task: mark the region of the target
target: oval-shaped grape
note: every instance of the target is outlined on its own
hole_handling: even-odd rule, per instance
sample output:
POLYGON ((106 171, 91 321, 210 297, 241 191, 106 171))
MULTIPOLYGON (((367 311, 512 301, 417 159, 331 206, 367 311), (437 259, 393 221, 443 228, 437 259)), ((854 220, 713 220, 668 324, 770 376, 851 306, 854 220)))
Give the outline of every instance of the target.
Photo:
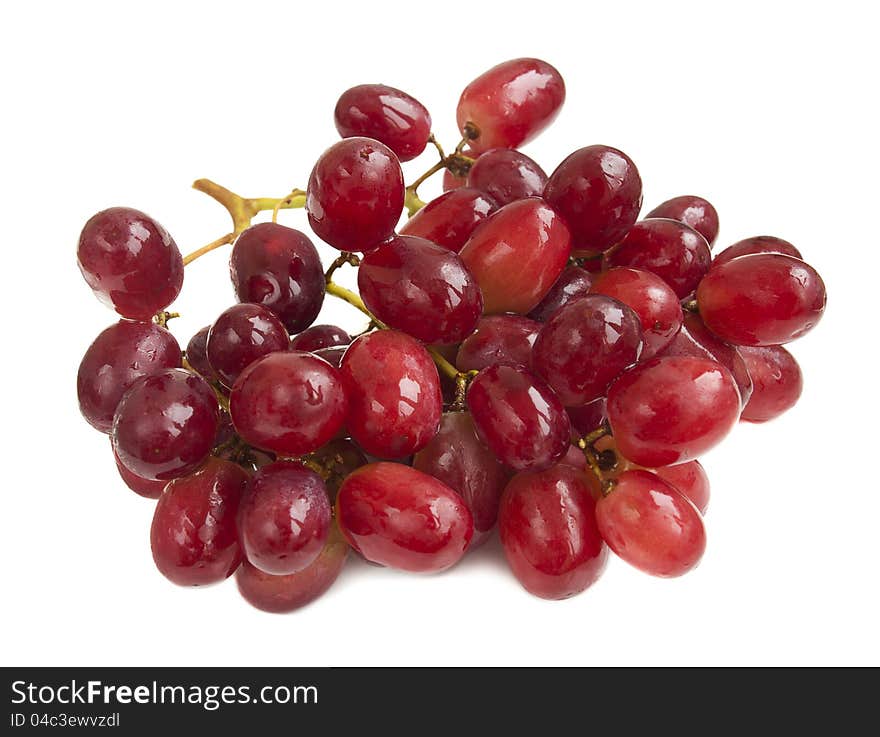
POLYGON ((568 265, 543 299, 528 315, 531 319, 541 322, 545 322, 562 306, 575 299, 588 294, 593 282, 593 276, 583 268, 573 265, 568 265))
POLYGON ((710 247, 715 243, 719 229, 719 219, 717 211, 711 203, 700 196, 686 195, 673 198, 662 203, 647 214, 645 218, 667 218, 679 221, 684 223, 703 235, 710 247))
POLYGON ((498 204, 481 191, 467 187, 462 187, 445 193, 430 202, 409 219, 399 230, 400 234, 424 238, 452 251, 458 253, 476 228, 498 209, 498 204))
POLYGON ((128 488, 143 498, 158 499, 168 482, 141 478, 126 468, 119 459, 114 450, 113 453, 116 466, 121 478, 128 488))
POLYGON ((780 346, 754 347, 742 346, 740 351, 754 386, 751 396, 743 409, 741 419, 749 422, 758 423, 765 422, 778 417, 796 404, 802 392, 803 386, 803 377, 797 361, 786 349, 780 346))
POLYGON ((690 501, 699 511, 701 515, 705 515, 710 498, 710 484, 707 474, 699 461, 695 460, 684 463, 650 470, 672 486, 690 501))
POLYGON ((207 340, 210 329, 210 326, 206 326, 194 334, 190 339, 186 347, 185 355, 188 366, 190 368, 207 380, 213 382, 218 380, 215 372, 208 361, 207 356, 207 340))
POLYGON ((351 341, 351 336, 344 330, 334 325, 313 325, 291 339, 290 346, 292 350, 306 351, 310 352, 330 347, 341 346, 347 346, 351 341))
POLYGON ((506 148, 491 149, 481 155, 469 170, 467 186, 488 194, 500 207, 520 199, 535 196, 541 196, 548 178, 542 168, 532 159, 519 151, 506 148))
POLYGON ((772 236, 757 236, 744 239, 735 243, 717 254, 712 262, 712 269, 741 256, 762 253, 777 253, 787 255, 798 259, 802 259, 800 251, 786 240, 772 236))
POLYGON ((480 319, 474 332, 463 341, 459 347, 455 361, 456 365, 460 371, 480 370, 497 363, 512 363, 526 365, 530 364, 532 348, 541 326, 533 320, 517 315, 489 315, 480 319))

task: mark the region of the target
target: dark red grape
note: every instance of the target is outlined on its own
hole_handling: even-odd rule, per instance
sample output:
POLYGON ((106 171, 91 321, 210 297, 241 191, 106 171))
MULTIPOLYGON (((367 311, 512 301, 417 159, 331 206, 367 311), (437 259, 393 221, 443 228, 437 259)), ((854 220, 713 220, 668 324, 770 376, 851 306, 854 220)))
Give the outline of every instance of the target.
POLYGON ((518 151, 506 148, 498 148, 484 152, 472 166, 468 175, 467 186, 485 193, 501 206, 526 197, 541 196, 548 179, 546 173, 534 160, 518 151))
POLYGON ((690 501, 699 511, 702 515, 706 513, 710 497, 710 485, 708 477, 699 461, 695 460, 685 463, 657 468, 651 471, 672 486, 690 501))
POLYGON ((473 520, 466 504, 458 494, 440 481, 411 467, 395 463, 381 462, 366 465, 352 473, 342 484, 337 499, 337 520, 344 535, 353 548, 370 561, 394 568, 415 572, 437 572, 448 568, 458 562, 467 549, 473 534, 473 520))
POLYGON ((77 251, 78 264, 83 276, 98 298, 109 307, 124 317, 145 321, 175 300, 182 287, 184 267, 181 254, 173 239, 161 225, 145 214, 131 208, 115 207, 97 213, 86 224, 80 236, 77 251))
POLYGON ((754 386, 754 390, 744 408, 741 417, 745 421, 758 423, 768 421, 777 417, 795 405, 801 394, 803 387, 802 373, 796 359, 782 346, 753 347, 743 346, 740 351, 754 386))
POLYGON ((412 337, 394 330, 383 330, 361 336, 352 343, 343 357, 341 369, 351 399, 347 425, 352 437, 365 452, 379 458, 403 458, 424 447, 438 431, 442 409, 442 400, 437 370, 427 350, 412 337))
POLYGON ((544 192, 544 197, 561 215, 570 229, 575 250, 598 252, 606 250, 618 242, 637 219, 642 200, 642 182, 636 166, 628 156, 619 150, 606 146, 596 145, 580 149, 566 158, 551 175, 544 192))
POLYGON ((736 345, 764 346, 786 343, 804 335, 818 323, 825 309, 826 299, 825 285, 817 272, 803 261, 781 254, 763 253, 739 257, 712 269, 699 285, 697 299, 701 316, 706 326, 720 338, 736 345))
POLYGON ((605 398, 601 398, 579 407, 570 407, 566 410, 571 422, 573 429, 580 438, 599 428, 607 418, 605 398))
POLYGON ((542 300, 565 268, 571 251, 570 233, 562 219, 547 203, 537 197, 517 201, 498 210, 476 229, 460 253, 462 260, 476 278, 483 294, 485 312, 489 314, 507 312, 528 313, 542 300))
POLYGON ((647 214, 645 218, 667 218, 679 221, 684 223, 703 235, 710 247, 715 243, 719 229, 719 216, 713 205, 703 198, 697 196, 687 195, 673 198, 662 203, 647 214))
POLYGON ((531 364, 534 371, 546 381, 565 406, 581 406, 605 395, 610 384, 620 373, 637 362, 643 346, 641 323, 638 316, 630 307, 612 298, 598 294, 591 294, 575 300, 560 308, 540 330, 532 351, 531 364))
POLYGON ((405 332, 424 342, 446 344, 459 342, 473 331, 482 312, 482 296, 476 281, 457 254, 422 238, 411 236, 395 236, 364 256, 358 271, 358 284, 361 296, 369 311, 387 325, 405 332))
POLYGON ((272 353, 251 364, 240 374, 233 387, 230 397, 230 415, 238 433, 248 444, 285 456, 299 456, 316 450, 334 437, 345 423, 349 402, 348 394, 339 371, 321 358, 305 352, 291 351, 272 353))
POLYGON ((206 465, 194 474, 169 483, 156 505, 150 533, 151 546, 154 562, 161 573, 173 583, 184 586, 200 586, 219 582, 231 575, 240 564, 242 557, 236 525, 236 518, 242 493, 248 481, 248 473, 239 466, 228 461, 212 458, 206 465))
POLYGON ((368 463, 366 456, 355 443, 347 439, 339 438, 331 441, 311 454, 311 459, 324 469, 326 476, 324 480, 331 503, 335 503, 338 490, 345 478, 356 469, 368 463))
POLYGON ((798 259, 802 259, 800 251, 788 241, 772 236, 757 236, 744 239, 730 246, 717 254, 712 262, 711 267, 715 268, 725 263, 741 256, 762 253, 778 253, 790 256, 798 259))
POLYGON ((336 368, 340 368, 342 359, 348 347, 349 346, 331 346, 324 348, 314 350, 315 355, 325 360, 336 368))
POLYGON ((325 151, 314 166, 308 182, 306 208, 311 228, 321 239, 340 250, 349 251, 364 251, 374 248, 392 235, 402 212, 404 201, 404 180, 398 159, 388 147, 376 140, 356 136, 338 142, 325 151))
POLYGON ((571 265, 566 267, 553 286, 538 305, 529 313, 529 317, 539 322, 546 322, 556 310, 571 301, 581 296, 585 296, 590 290, 593 280, 592 275, 587 271, 577 266, 571 265))
POLYGON ((159 481, 141 478, 127 469, 121 462, 110 444, 112 449, 116 466, 119 473, 126 486, 140 496, 151 499, 158 499, 168 482, 164 481, 159 481))
POLYGON ((475 79, 463 90, 457 106, 457 123, 464 136, 468 136, 469 126, 477 136, 470 143, 470 149, 479 153, 495 148, 516 148, 531 140, 552 122, 558 113, 565 99, 565 86, 562 77, 554 67, 539 59, 521 58, 500 63, 475 79))
POLYGON ((201 377, 181 369, 167 369, 162 372, 139 378, 126 392, 116 409, 111 435, 115 454, 127 469, 141 478, 156 480, 170 480, 192 473, 208 458, 214 443, 219 420, 219 409, 216 397, 209 384, 201 377))
POLYGON ((596 505, 584 473, 570 466, 560 464, 538 473, 522 473, 515 476, 504 491, 499 517, 499 529, 506 557, 517 579, 531 594, 548 599, 565 599, 582 592, 599 578, 607 563, 608 551, 600 535, 596 518, 596 505))
POLYGON ((285 575, 298 572, 310 565, 320 554, 326 542, 331 522, 331 510, 326 487, 318 474, 297 462, 280 461, 263 467, 250 479, 241 501, 238 522, 240 540, 247 560, 262 571, 275 575, 285 575))
POLYGON ((699 232, 685 224, 672 219, 649 219, 634 223, 620 243, 605 253, 604 263, 606 268, 630 267, 650 272, 662 278, 675 292, 681 300, 693 293, 702 278, 708 272, 712 259, 707 241, 699 232))
POLYGON ((474 332, 461 343, 454 363, 461 371, 480 370, 497 363, 512 363, 530 365, 532 348, 541 325, 533 320, 517 315, 490 315, 480 319, 474 332))
POLYGON ((298 230, 269 222, 252 226, 243 232, 235 242, 230 259, 230 272, 233 285, 239 301, 261 304, 274 312, 282 321, 290 333, 302 331, 314 322, 322 306, 325 293, 325 280, 319 254, 309 238, 298 230))
POLYGON ((624 373, 611 385, 607 400, 607 412, 617 447, 625 458, 643 467, 654 467, 681 463, 698 457, 719 443, 736 424, 740 413, 740 396, 730 372, 713 360, 684 356, 656 358, 624 373))
POLYGON ((498 209, 498 204, 482 192, 465 186, 445 193, 430 202, 409 219, 399 231, 401 235, 406 235, 422 237, 454 252, 459 252, 478 225, 498 209))
POLYGON ((611 550, 628 563, 652 575, 663 577, 676 577, 688 572, 699 563, 706 546, 705 530, 699 512, 682 494, 655 474, 644 470, 629 470, 619 476, 611 492, 597 501, 596 513, 599 531, 611 550))
POLYGON ((648 360, 665 348, 674 338, 681 326, 683 319, 682 309, 677 295, 661 278, 649 272, 628 268, 616 268, 599 275, 592 285, 591 292, 612 297, 632 308, 641 320, 644 344, 641 360, 648 360))
POLYGON ((231 387, 244 369, 258 359, 272 352, 287 350, 290 346, 290 338, 284 325, 274 313, 262 305, 250 303, 240 303, 225 310, 210 328, 207 344, 207 355, 209 363, 219 380, 227 387, 231 387))
POLYGON ((207 354, 207 342, 210 326, 206 326, 193 335, 187 344, 185 353, 187 362, 190 368, 207 380, 213 382, 219 380, 215 372, 208 361, 207 354))
POLYGON ((350 335, 344 330, 334 325, 313 325, 291 339, 290 348, 294 350, 312 352, 323 348, 339 346, 347 346, 352 340, 350 335))
POLYGON ((470 384, 467 394, 467 405, 472 415, 479 436, 500 461, 516 471, 541 470, 548 468, 565 455, 571 438, 570 421, 560 400, 543 380, 533 375, 523 366, 496 364, 481 371, 470 384))
POLYGON ((482 543, 494 527, 497 520, 499 500, 511 473, 478 441, 472 418, 467 412, 451 412, 443 415, 439 432, 414 458, 413 467, 441 481, 459 494, 467 505, 473 517, 474 531, 471 547, 482 543))
POLYGON ((335 108, 334 117, 337 130, 343 138, 364 137, 378 140, 390 148, 401 161, 408 161, 417 157, 426 147, 431 131, 431 117, 428 111, 420 102, 403 91, 381 84, 362 84, 349 89, 340 96, 335 108))
POLYGON ((102 331, 87 350, 79 366, 77 377, 77 392, 80 410, 84 418, 99 431, 109 434, 112 424, 113 416, 121 398, 132 384, 141 377, 156 374, 166 369, 181 367, 181 352, 178 343, 169 331, 150 322, 136 322, 121 320, 102 331))

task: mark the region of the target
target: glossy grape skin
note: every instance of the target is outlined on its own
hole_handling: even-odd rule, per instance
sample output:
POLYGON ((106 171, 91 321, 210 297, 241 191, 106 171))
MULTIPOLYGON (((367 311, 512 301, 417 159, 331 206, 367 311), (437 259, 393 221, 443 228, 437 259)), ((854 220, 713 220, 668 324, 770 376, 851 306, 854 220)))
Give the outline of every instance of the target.
POLYGON ((454 363, 460 371, 480 370, 497 363, 512 363, 530 365, 532 347, 542 325, 521 315, 487 315, 480 319, 474 332, 461 343, 454 363))
POLYGON ((331 526, 327 542, 318 557, 306 568, 296 573, 278 576, 265 573, 244 560, 235 575, 238 590, 246 601, 257 609, 273 613, 284 613, 293 611, 310 603, 325 593, 336 580, 341 572, 348 557, 349 548, 334 521, 331 526))
POLYGON ((361 297, 372 314, 385 324, 402 331, 426 343, 458 343, 473 331, 482 313, 483 304, 482 295, 476 281, 457 254, 422 238, 411 236, 395 236, 362 258, 358 273, 358 285, 361 297))
POLYGON ((579 437, 586 435, 600 427, 607 420, 606 403, 604 397, 595 400, 579 407, 570 407, 565 410, 569 416, 573 430, 579 437))
POLYGON ((693 504, 674 488, 655 474, 644 470, 629 470, 618 476, 613 490, 597 502, 596 515, 600 533, 613 552, 628 563, 649 574, 661 577, 678 577, 695 568, 705 551, 706 541, 705 529, 699 513, 693 504))
POLYGON ((339 346, 347 346, 352 340, 350 335, 344 330, 334 325, 313 325, 291 339, 290 344, 290 349, 310 352, 325 348, 339 346))
POLYGON ((741 419, 748 422, 759 423, 774 419, 795 405, 801 395, 803 387, 803 377, 797 361, 786 349, 780 346, 754 347, 742 346, 740 351, 754 385, 754 389, 742 412, 741 419))
POLYGON ((380 462, 366 465, 352 473, 341 485, 336 504, 337 520, 344 535, 351 546, 368 560, 385 566, 413 572, 439 572, 452 566, 463 556, 473 536, 473 520, 466 504, 458 494, 442 482, 416 469, 398 463, 380 462))
POLYGON ((802 260, 802 256, 799 250, 786 240, 772 236, 757 236, 744 239, 733 244, 717 254, 710 265, 713 269, 741 256, 763 253, 778 253, 802 260))
POLYGON ((583 268, 573 265, 568 265, 542 300, 528 315, 531 319, 541 322, 546 322, 556 310, 574 299, 588 294, 593 282, 593 276, 583 268))
POLYGON ((544 198, 558 211, 569 227, 576 251, 600 252, 609 248, 619 241, 636 220, 642 203, 642 182, 636 166, 626 154, 612 147, 598 145, 582 148, 568 156, 551 175, 544 191, 544 198))
POLYGON ((315 350, 313 354, 329 362, 333 367, 338 368, 341 366, 342 357, 344 356, 348 346, 332 346, 315 350))
POLYGON ((155 374, 169 368, 181 367, 181 352, 178 343, 170 332, 150 322, 137 322, 121 320, 100 333, 84 354, 77 373, 77 392, 80 410, 84 418, 96 429, 109 434, 112 424, 113 416, 121 398, 132 384, 141 377, 155 374))
POLYGON ((154 480, 170 480, 192 473, 207 459, 212 449, 219 421, 219 409, 216 397, 210 386, 202 377, 181 369, 167 369, 162 372, 140 378, 129 388, 116 409, 111 434, 114 450, 118 458, 129 471, 142 478, 154 480))
POLYGON ((188 366, 208 381, 217 381, 217 376, 207 359, 207 340, 211 325, 201 329, 191 337, 186 347, 185 355, 188 366))
POLYGON ((502 463, 517 471, 542 470, 548 468, 565 455, 570 441, 571 431, 570 421, 560 400, 543 380, 533 375, 523 366, 503 364, 496 364, 480 371, 469 386, 466 400, 480 439, 502 463))
POLYGON ((696 297, 702 319, 706 326, 720 338, 736 345, 766 346, 786 343, 804 335, 818 323, 825 309, 826 299, 825 285, 817 272, 804 262, 786 255, 766 253, 742 256, 712 269, 699 285, 696 297))
POLYGON ((531 594, 547 599, 565 599, 584 591, 600 577, 607 563, 608 551, 599 533, 596 518, 596 505, 583 471, 560 463, 540 473, 523 473, 515 475, 504 491, 499 516, 499 528, 504 551, 514 575, 531 594))
POLYGON ((326 543, 331 521, 331 509, 326 487, 318 474, 297 462, 280 461, 263 467, 251 478, 242 497, 238 518, 239 536, 247 561, 266 573, 277 575, 286 575, 303 570, 317 558, 326 543))
POLYGON ((79 239, 77 257, 81 273, 100 301, 124 317, 137 320, 147 320, 175 300, 182 287, 184 268, 181 254, 173 239, 161 225, 145 214, 131 208, 115 207, 97 213, 85 225, 79 239))
POLYGON ((700 233, 683 223, 669 219, 649 219, 635 223, 617 245, 605 253, 604 268, 629 267, 651 272, 662 278, 682 300, 692 294, 709 269, 712 259, 707 241, 700 233))
POLYGON ((481 153, 494 148, 516 148, 533 139, 555 119, 565 99, 565 86, 562 77, 554 67, 538 59, 520 58, 504 62, 485 72, 468 84, 462 93, 456 111, 458 126, 463 135, 467 135, 468 124, 474 127, 478 136, 468 144, 474 152, 481 153))
POLYGON ((641 270, 620 267, 604 272, 595 279, 591 288, 592 292, 612 297, 632 308, 641 320, 643 333, 644 347, 641 357, 642 362, 652 358, 670 344, 682 325, 683 314, 679 300, 674 291, 657 275, 641 270))
POLYGON ((121 462, 110 444, 113 451, 115 463, 120 476, 127 487, 141 497, 152 499, 158 499, 168 482, 144 479, 129 471, 121 462))
POLYGON ((708 358, 716 361, 730 371, 737 385, 743 406, 748 402, 753 390, 752 380, 740 349, 723 341, 706 328, 698 314, 687 312, 684 316, 682 327, 670 343, 661 351, 660 356, 690 356, 708 358))
POLYGON ((442 409, 442 400, 437 369, 427 350, 412 337, 394 330, 382 330, 359 337, 350 346, 342 360, 341 371, 351 398, 347 425, 352 437, 365 452, 379 458, 404 458, 423 448, 438 431, 442 409))
POLYGON ((704 237, 711 248, 717 237, 719 229, 719 219, 717 211, 711 203, 698 196, 686 195, 673 198, 662 203, 647 214, 644 218, 666 218, 682 222, 694 229, 704 237))
POLYGON ((234 384, 230 397, 230 414, 237 432, 248 444, 285 456, 299 456, 316 450, 334 437, 345 423, 349 405, 348 393, 339 371, 324 360, 310 353, 291 351, 272 353, 254 362, 243 371, 234 384))
POLYGON ((392 235, 402 212, 405 192, 403 176, 399 161, 388 147, 376 140, 360 137, 345 139, 333 145, 320 156, 312 171, 308 182, 306 207, 309 222, 316 235, 332 246, 345 251, 366 251, 376 247, 392 235))
POLYGON ((251 303, 240 303, 225 310, 210 328, 206 349, 208 361, 220 382, 230 388, 244 369, 258 359, 272 352, 287 350, 290 346, 290 338, 284 325, 274 313, 262 305, 251 303))
POLYGON ((695 460, 684 463, 650 470, 677 490, 697 508, 701 515, 705 515, 710 498, 710 484, 707 474, 699 461, 695 460))
POLYGON ((532 159, 519 151, 506 148, 498 148, 484 152, 471 167, 468 175, 467 186, 485 193, 501 207, 523 198, 542 195, 548 177, 541 167, 532 159))
POLYGON ((485 541, 496 523, 501 495, 511 473, 479 442, 471 416, 466 412, 448 412, 443 415, 439 432, 414 458, 413 467, 437 479, 459 494, 472 514, 474 529, 471 547, 475 547, 485 541))
POLYGON ((562 219, 547 203, 537 197, 517 201, 498 210, 476 229, 460 252, 462 260, 475 277, 482 291, 485 314, 509 312, 525 314, 532 310, 546 295, 566 266, 571 250, 571 240, 569 231, 562 219))
POLYGON ((290 333, 302 331, 314 322, 322 306, 325 293, 324 272, 318 252, 309 238, 300 231, 267 221, 250 227, 236 239, 230 258, 230 276, 239 301, 261 304, 274 312, 282 321, 290 333))
POLYGON ((348 89, 341 95, 335 107, 334 118, 336 129, 343 138, 364 137, 378 140, 390 148, 402 163, 415 158, 426 148, 431 131, 431 117, 427 109, 417 100, 401 90, 382 84, 363 84, 348 89))
POLYGON ((150 532, 150 540, 154 562, 161 573, 173 583, 183 586, 202 586, 219 582, 231 575, 240 564, 242 557, 236 525, 236 519, 241 497, 248 480, 248 473, 239 466, 228 461, 213 458, 194 474, 169 483, 156 505, 150 532))
POLYGON ((452 251, 459 252, 477 227, 498 209, 498 204, 484 193, 478 190, 463 186, 452 191, 446 192, 430 202, 409 219, 399 230, 400 234, 424 238, 452 251))
POLYGON ((696 458, 718 444, 734 426, 739 418, 741 403, 734 379, 728 370, 710 359, 683 356, 655 358, 624 373, 611 385, 607 398, 607 413, 617 447, 625 458, 643 467, 655 467, 685 462, 696 458))
POLYGON ((356 444, 349 439, 339 438, 331 441, 320 448, 311 455, 312 459, 325 469, 327 475, 324 481, 331 504, 335 503, 338 490, 345 478, 356 469, 368 463, 366 456, 356 444))
POLYGON ((635 312, 625 304, 604 295, 591 294, 572 301, 557 311, 541 329, 532 350, 531 365, 536 374, 545 379, 565 406, 581 406, 605 395, 610 384, 620 373, 637 362, 643 347, 641 323, 635 312))

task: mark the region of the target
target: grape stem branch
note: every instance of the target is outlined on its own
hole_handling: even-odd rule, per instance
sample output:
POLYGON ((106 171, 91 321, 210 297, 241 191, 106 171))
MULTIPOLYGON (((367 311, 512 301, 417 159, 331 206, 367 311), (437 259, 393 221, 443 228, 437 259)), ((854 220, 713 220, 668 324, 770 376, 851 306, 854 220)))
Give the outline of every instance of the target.
POLYGON ((443 148, 432 133, 428 140, 434 145, 441 159, 408 186, 405 191, 405 206, 410 217, 411 217, 427 204, 418 196, 417 190, 422 183, 439 171, 447 169, 460 178, 465 177, 473 164, 475 160, 462 152, 468 142, 477 136, 478 132, 468 124, 465 128, 465 136, 459 143, 451 154, 446 155, 443 148))

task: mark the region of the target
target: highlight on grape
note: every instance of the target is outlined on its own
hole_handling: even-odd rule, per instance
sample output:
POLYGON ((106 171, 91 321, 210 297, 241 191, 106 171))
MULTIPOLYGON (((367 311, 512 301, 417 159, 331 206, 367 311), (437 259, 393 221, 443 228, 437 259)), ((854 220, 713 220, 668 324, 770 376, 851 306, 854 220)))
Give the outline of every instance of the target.
POLYGON ((179 586, 205 586, 234 576, 244 600, 268 612, 291 612, 320 596, 334 583, 351 552, 373 563, 413 572, 445 571, 498 531, 512 574, 534 596, 560 600, 583 592, 602 575, 610 552, 655 577, 681 576, 697 566, 705 549, 709 480, 698 458, 723 440, 738 422, 767 422, 794 406, 802 391, 802 371, 785 346, 817 325, 826 305, 825 285, 794 245, 776 237, 757 235, 711 255, 719 230, 718 213, 706 198, 687 195, 670 198, 642 218, 642 179, 628 154, 607 145, 585 145, 550 172, 518 150, 554 121, 567 95, 561 74, 546 61, 524 58, 500 63, 465 86, 456 113, 462 140, 450 150, 433 137, 430 113, 415 97, 386 85, 364 84, 343 92, 333 113, 340 139, 319 156, 305 186, 281 197, 245 198, 207 179, 194 184, 229 210, 234 229, 184 257, 170 234, 154 218, 127 206, 103 210, 87 221, 76 249, 80 270, 95 295, 122 318, 102 331, 83 356, 76 381, 81 412, 90 425, 108 436, 121 479, 134 493, 156 501, 149 541, 158 571, 179 586), (181 346, 168 326, 187 266, 206 252, 230 245, 230 275, 238 301, 181 346), (326 296, 345 300, 365 314, 366 328, 354 334, 339 326, 315 324, 326 296), (313 234, 341 252, 325 269, 310 235, 278 223, 281 210, 305 207, 313 234), (406 186, 401 165, 428 150, 437 149, 437 162, 406 186), (417 193, 424 180, 442 172, 444 193, 426 204, 417 193), (357 293, 334 282, 336 269, 358 268, 357 293), (252 223, 260 212, 272 212, 271 222, 252 223))

